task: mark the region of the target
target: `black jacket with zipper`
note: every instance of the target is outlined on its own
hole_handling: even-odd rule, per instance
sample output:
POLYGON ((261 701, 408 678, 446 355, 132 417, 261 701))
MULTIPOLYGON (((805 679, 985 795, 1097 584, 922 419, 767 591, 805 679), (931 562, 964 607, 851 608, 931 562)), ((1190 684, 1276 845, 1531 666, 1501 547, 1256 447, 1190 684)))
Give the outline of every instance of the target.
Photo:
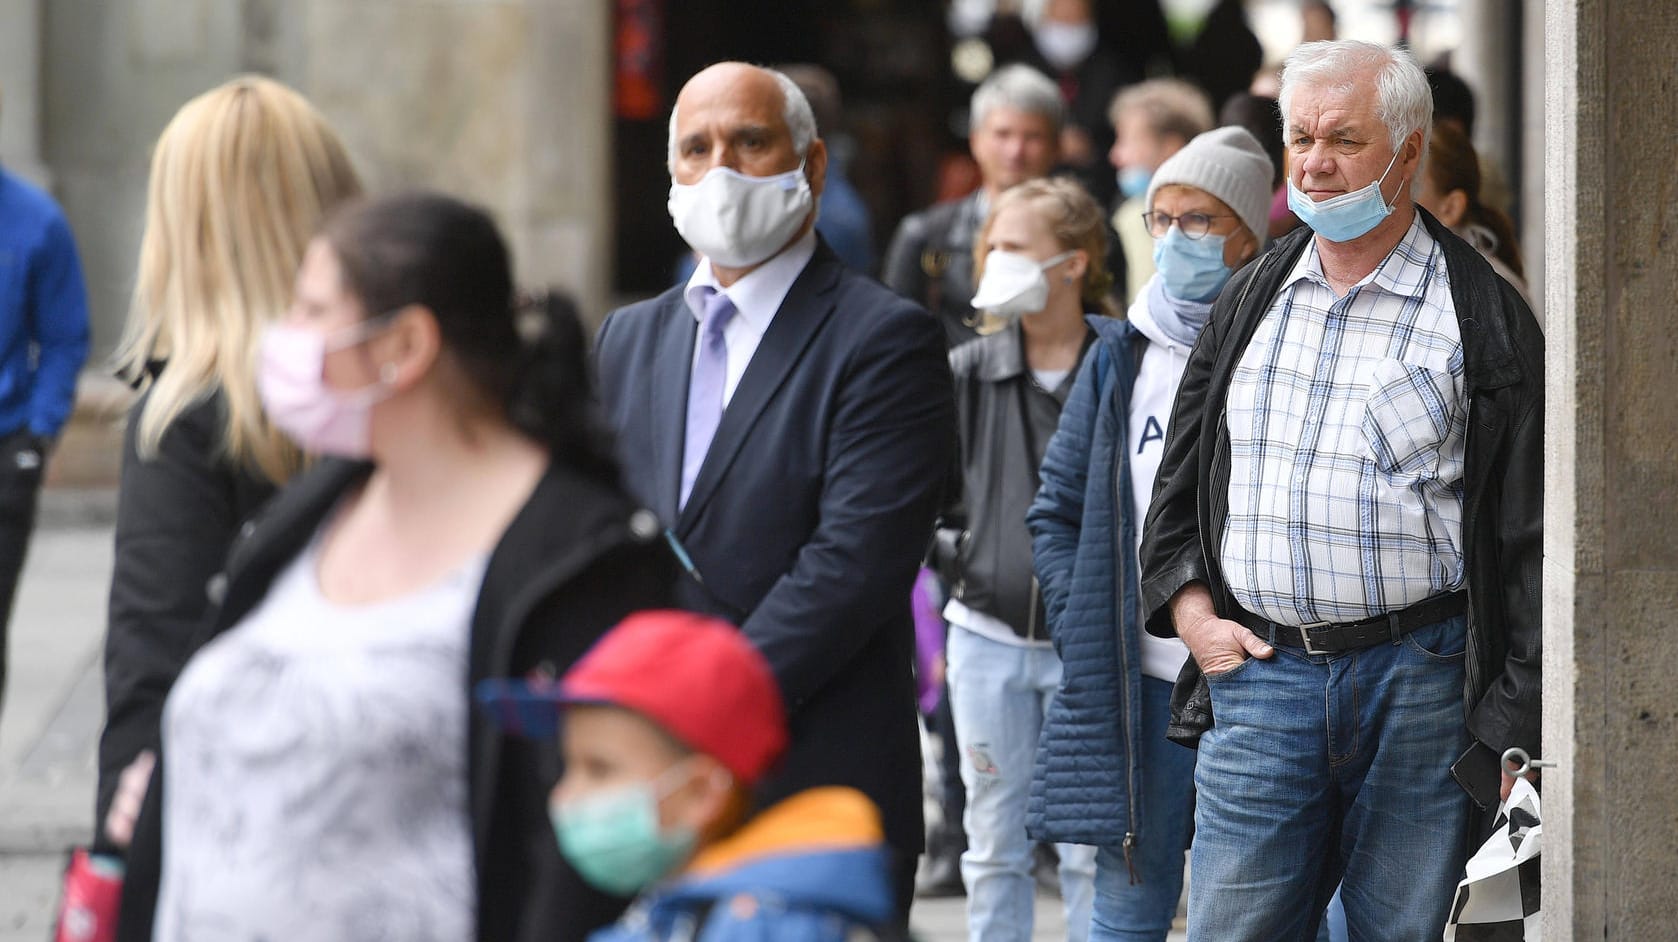
POLYGON ((1005 621, 1022 639, 1048 641, 1043 603, 1033 570, 1031 539, 1025 518, 1039 487, 1038 470, 1071 386, 1072 372, 1053 391, 1040 387, 1025 363, 1022 328, 1015 322, 1001 331, 964 343, 949 354, 955 384, 961 460, 960 489, 940 515, 932 560, 954 596, 969 608, 1005 621))
MULTIPOLYGON (((1469 608, 1464 700, 1467 728, 1475 740, 1499 752, 1514 745, 1540 755, 1541 576, 1543 477, 1543 337, 1531 312, 1516 290, 1496 275, 1481 254, 1418 207, 1423 222, 1443 251, 1461 336, 1469 410, 1465 449, 1463 540, 1469 608)), ((1143 606, 1149 632, 1166 637, 1175 635, 1167 604, 1179 589, 1194 580, 1207 583, 1219 616, 1229 618, 1239 607, 1224 580, 1218 555, 1227 514, 1230 446, 1224 415, 1230 380, 1244 351, 1313 234, 1303 227, 1282 239, 1230 279, 1193 351, 1180 388, 1146 523, 1141 552, 1143 606)), ((1190 744, 1214 722, 1205 682, 1191 658, 1173 696, 1171 738, 1190 744)))
MULTIPOLYGON (((564 467, 556 459, 491 553, 470 626, 469 663, 460 695, 469 698, 474 685, 487 678, 526 675, 537 669, 561 674, 609 628, 635 609, 668 607, 674 570, 654 515, 637 507, 620 489, 564 467)), ((468 799, 473 838, 478 940, 577 940, 616 919, 628 902, 589 888, 561 857, 547 815, 548 793, 560 774, 557 745, 502 736, 479 709, 472 708, 467 738, 468 799)), ((242 620, 264 599, 273 580, 304 548, 343 496, 370 474, 369 464, 327 459, 282 491, 232 547, 224 574, 212 580, 211 594, 220 600, 190 649, 195 651, 242 620)), ((127 942, 151 938, 161 871, 165 742, 130 849, 118 938, 127 942)))
POLYGON ((105 836, 103 826, 121 773, 144 749, 155 749, 163 703, 188 654, 195 633, 211 606, 205 592, 205 582, 221 568, 242 524, 275 493, 275 485, 257 470, 234 462, 225 448, 226 409, 224 396, 219 390, 179 414, 163 432, 155 455, 142 459, 138 450, 139 427, 151 393, 144 393, 129 411, 123 449, 104 655, 106 718, 98 749, 94 851, 106 854, 122 854, 105 836))

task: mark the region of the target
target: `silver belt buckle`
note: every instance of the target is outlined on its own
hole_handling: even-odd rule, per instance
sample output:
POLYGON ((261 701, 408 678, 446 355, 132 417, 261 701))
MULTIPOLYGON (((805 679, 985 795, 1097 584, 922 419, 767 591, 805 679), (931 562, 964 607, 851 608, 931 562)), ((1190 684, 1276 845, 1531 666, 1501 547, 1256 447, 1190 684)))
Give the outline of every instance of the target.
POLYGON ((1311 655, 1329 655, 1335 652, 1316 649, 1313 644, 1309 634, 1310 630, 1330 626, 1332 622, 1324 621, 1319 621, 1300 626, 1299 630, 1302 643, 1307 653, 1311 655))

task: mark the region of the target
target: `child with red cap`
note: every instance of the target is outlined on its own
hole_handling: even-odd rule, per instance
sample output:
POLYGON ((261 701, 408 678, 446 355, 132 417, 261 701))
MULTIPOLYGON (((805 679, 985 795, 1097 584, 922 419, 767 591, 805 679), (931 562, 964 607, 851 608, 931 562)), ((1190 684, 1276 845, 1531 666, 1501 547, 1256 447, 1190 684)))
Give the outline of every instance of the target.
POLYGON ((750 818, 751 790, 782 754, 788 738, 784 706, 768 665, 735 628, 725 622, 685 612, 653 611, 631 615, 606 635, 559 681, 491 682, 480 687, 479 700, 506 730, 532 737, 553 736, 562 713, 565 774, 552 793, 550 809, 562 852, 581 876, 601 890, 640 897, 620 922, 591 936, 590 942, 695 939, 704 942, 762 939, 833 942, 888 934, 893 908, 879 812, 866 796, 848 787, 823 787, 804 791, 750 818))

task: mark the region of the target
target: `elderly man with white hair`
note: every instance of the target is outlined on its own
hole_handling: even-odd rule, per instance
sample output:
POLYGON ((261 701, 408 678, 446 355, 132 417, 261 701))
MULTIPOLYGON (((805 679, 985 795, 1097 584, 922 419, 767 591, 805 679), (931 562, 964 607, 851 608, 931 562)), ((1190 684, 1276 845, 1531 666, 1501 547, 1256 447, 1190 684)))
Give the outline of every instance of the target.
POLYGON ((1286 62, 1281 98, 1289 157, 1289 206, 1306 223, 1230 279, 1190 359, 1176 403, 1142 545, 1142 605, 1151 633, 1180 636, 1192 654, 1174 693, 1172 737, 1199 743, 1189 938, 1264 942, 1314 938, 1325 904, 1339 883, 1353 938, 1422 939, 1441 933, 1474 830, 1474 804, 1497 805, 1501 750, 1539 747, 1542 454, 1542 336, 1528 307, 1471 247, 1413 204, 1411 194, 1432 117, 1427 80, 1408 53, 1364 42, 1303 44, 1286 62))
POLYGON ((779 768, 760 786, 758 797, 769 802, 818 785, 846 785, 864 792, 881 810, 886 840, 898 854, 897 890, 905 927, 914 862, 923 841, 910 594, 956 444, 952 385, 940 326, 919 307, 846 267, 813 229, 828 159, 805 96, 784 74, 731 61, 711 66, 687 81, 671 117, 669 206, 675 228, 702 258, 687 283, 609 315, 595 340, 601 404, 615 434, 625 487, 655 513, 683 570, 675 591, 680 607, 729 619, 766 655, 788 710, 793 741, 779 768))

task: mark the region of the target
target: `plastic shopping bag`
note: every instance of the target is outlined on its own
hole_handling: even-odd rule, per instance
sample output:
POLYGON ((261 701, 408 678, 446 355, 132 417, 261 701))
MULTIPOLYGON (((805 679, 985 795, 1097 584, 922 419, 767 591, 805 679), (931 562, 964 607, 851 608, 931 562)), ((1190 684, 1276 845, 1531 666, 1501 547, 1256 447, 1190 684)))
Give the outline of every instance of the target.
POLYGON ((1509 798, 1502 806, 1492 835, 1467 863, 1465 879, 1459 884, 1450 918, 1443 935, 1445 942, 1538 942, 1542 937, 1540 902, 1540 858, 1542 830, 1539 795, 1531 783, 1517 778, 1509 798))

